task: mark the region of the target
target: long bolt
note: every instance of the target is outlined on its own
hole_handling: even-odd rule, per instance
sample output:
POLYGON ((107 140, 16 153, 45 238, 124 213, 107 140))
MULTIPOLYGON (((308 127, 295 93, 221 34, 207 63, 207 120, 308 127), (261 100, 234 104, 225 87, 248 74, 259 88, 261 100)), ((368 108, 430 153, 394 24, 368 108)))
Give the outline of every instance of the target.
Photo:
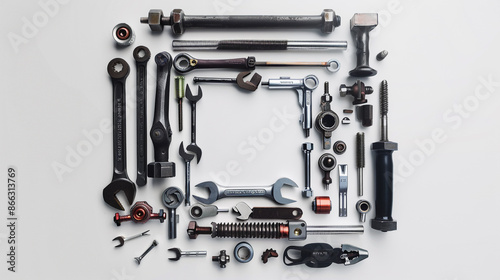
POLYGON ((365 146, 364 141, 365 137, 363 132, 359 132, 356 136, 356 149, 357 153, 356 153, 358 177, 358 196, 363 196, 363 169, 365 166, 365 146))
POLYGON ((185 83, 185 79, 184 76, 178 76, 176 77, 175 78, 175 87, 176 95, 178 103, 178 118, 179 132, 183 130, 183 109, 182 111, 183 103, 183 99, 185 95, 184 88, 185 83))
POLYGON ((310 172, 311 166, 311 152, 313 149, 313 143, 307 142, 302 144, 302 151, 304 152, 305 156, 305 189, 302 193, 303 197, 304 197, 308 198, 313 196, 313 192, 311 188, 311 176, 310 172))
POLYGON ((154 247, 155 247, 159 244, 158 243, 155 239, 152 244, 140 257, 136 257, 135 260, 136 260, 139 265, 141 261, 154 247))

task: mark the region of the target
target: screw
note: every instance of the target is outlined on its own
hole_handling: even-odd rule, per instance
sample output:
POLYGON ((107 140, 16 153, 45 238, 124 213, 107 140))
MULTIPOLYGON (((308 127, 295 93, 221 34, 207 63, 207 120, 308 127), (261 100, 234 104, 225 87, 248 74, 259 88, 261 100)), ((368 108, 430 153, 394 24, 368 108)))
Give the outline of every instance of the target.
POLYGON ((184 76, 178 76, 176 77, 175 78, 175 87, 176 95, 178 102, 178 116, 179 132, 183 130, 183 112, 182 108, 183 100, 185 94, 184 90, 185 80, 184 76))
POLYGON ((313 192, 310 185, 311 179, 310 171, 311 161, 311 152, 313 149, 313 143, 307 142, 302 144, 302 150, 305 154, 305 189, 302 193, 303 197, 304 197, 308 198, 313 196, 313 192))
POLYGON ((152 244, 140 257, 136 257, 135 260, 136 260, 139 265, 141 261, 154 247, 155 247, 159 244, 158 243, 155 239, 152 244))

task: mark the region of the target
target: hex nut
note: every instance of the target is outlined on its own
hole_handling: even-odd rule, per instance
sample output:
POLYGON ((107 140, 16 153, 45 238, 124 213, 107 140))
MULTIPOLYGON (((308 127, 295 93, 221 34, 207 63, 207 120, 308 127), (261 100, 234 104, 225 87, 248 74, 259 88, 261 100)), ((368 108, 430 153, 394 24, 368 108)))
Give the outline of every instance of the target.
POLYGON ((153 178, 166 178, 175 177, 175 163, 171 162, 153 162, 148 164, 148 177, 153 178))
POLYGON ((340 155, 344 153, 346 151, 347 147, 347 144, 346 146, 345 142, 338 140, 340 141, 336 141, 333 146, 333 150, 336 154, 340 155))
POLYGON ((163 12, 161 9, 152 9, 149 11, 148 18, 148 24, 151 30, 156 32, 156 31, 160 32, 163 31, 163 27, 164 28, 162 24, 163 12))
POLYGON ((347 96, 348 90, 347 86, 345 84, 341 84, 339 88, 339 92, 341 97, 343 97, 347 96))
POLYGON ((185 30, 184 25, 184 17, 185 15, 182 9, 175 9, 171 12, 170 16, 171 22, 171 28, 174 34, 183 34, 185 30))
POLYGON ((305 142, 307 143, 303 143, 302 146, 302 150, 305 151, 312 151, 313 149, 313 143, 309 142, 305 142))
POLYGON ((398 150, 398 143, 392 142, 386 141, 388 142, 382 141, 378 141, 380 142, 376 142, 372 143, 371 149, 376 151, 377 150, 389 150, 394 151, 398 150))
POLYGON ((335 12, 331 9, 324 9, 321 15, 322 17, 322 25, 321 29, 322 33, 332 33, 332 32, 335 28, 336 27, 340 26, 340 17, 336 16, 335 12))
POLYGON ((313 192, 312 189, 306 189, 308 190, 303 190, 302 192, 302 196, 306 198, 309 198, 313 196, 313 192))

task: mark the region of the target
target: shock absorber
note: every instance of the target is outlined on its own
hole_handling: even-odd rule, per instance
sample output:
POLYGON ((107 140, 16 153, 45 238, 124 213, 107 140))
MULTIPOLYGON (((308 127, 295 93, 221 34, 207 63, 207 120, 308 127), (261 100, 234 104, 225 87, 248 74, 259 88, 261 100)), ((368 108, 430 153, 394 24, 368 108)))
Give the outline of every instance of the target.
POLYGON ((190 239, 196 239, 200 234, 205 235, 209 235, 213 238, 217 237, 222 238, 257 238, 280 239, 287 238, 290 240, 306 240, 307 234, 314 235, 345 234, 352 233, 363 233, 364 229, 363 225, 341 226, 307 226, 306 222, 302 220, 291 220, 284 223, 218 223, 212 222, 212 225, 207 227, 201 227, 197 225, 196 221, 191 221, 188 226, 187 232, 190 239))

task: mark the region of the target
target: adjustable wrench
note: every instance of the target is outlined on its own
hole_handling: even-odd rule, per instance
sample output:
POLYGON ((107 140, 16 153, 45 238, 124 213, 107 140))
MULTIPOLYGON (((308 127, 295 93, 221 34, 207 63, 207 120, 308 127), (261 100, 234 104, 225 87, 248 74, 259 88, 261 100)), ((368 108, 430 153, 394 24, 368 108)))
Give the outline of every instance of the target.
POLYGON ((303 212, 300 208, 284 207, 254 207, 252 208, 244 202, 241 202, 234 206, 232 211, 240 215, 236 218, 239 220, 248 220, 249 218, 260 219, 282 219, 289 220, 287 219, 295 220, 299 220, 302 216, 303 212))
POLYGON ((300 117, 300 122, 305 133, 306 137, 308 137, 312 126, 312 110, 311 106, 312 102, 312 91, 318 87, 319 83, 318 78, 314 75, 309 75, 302 79, 291 79, 288 77, 282 77, 278 79, 270 79, 261 83, 269 87, 269 89, 293 89, 297 90, 299 103, 302 109, 302 113, 300 117))
POLYGON ((127 173, 126 152, 126 104, 125 85, 126 79, 130 71, 130 67, 124 59, 116 58, 109 62, 107 69, 112 81, 113 89, 113 151, 114 171, 111 183, 106 186, 103 191, 103 200, 109 205, 119 210, 124 210, 124 208, 116 196, 117 192, 123 191, 129 203, 132 204, 135 198, 136 192, 135 184, 130 180, 127 173))
POLYGON ((277 203, 282 204, 288 204, 296 201, 282 197, 281 192, 281 187, 287 186, 298 187, 298 185, 290 179, 286 178, 280 178, 273 184, 269 186, 259 187, 222 187, 211 181, 202 182, 194 187, 205 188, 209 190, 209 198, 203 198, 193 195, 194 198, 203 203, 208 204, 213 204, 216 200, 227 197, 265 197, 273 200, 277 203))

